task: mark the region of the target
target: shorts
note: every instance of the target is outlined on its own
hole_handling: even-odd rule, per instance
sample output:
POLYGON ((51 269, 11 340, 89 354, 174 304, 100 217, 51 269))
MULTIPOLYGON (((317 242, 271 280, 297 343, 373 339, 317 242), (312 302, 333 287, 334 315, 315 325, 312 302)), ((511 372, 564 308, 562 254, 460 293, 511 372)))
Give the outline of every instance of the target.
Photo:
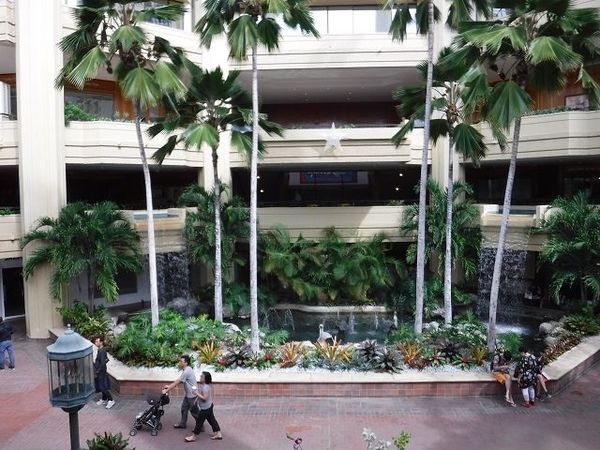
POLYGON ((504 384, 505 382, 505 376, 509 374, 506 374, 498 372, 494 372, 494 377, 499 383, 504 384))

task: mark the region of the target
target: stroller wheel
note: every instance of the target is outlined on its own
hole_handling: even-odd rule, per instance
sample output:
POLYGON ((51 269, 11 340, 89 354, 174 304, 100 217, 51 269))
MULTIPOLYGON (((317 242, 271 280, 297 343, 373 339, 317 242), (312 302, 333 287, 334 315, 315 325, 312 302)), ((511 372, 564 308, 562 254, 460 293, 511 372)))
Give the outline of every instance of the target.
POLYGON ((130 436, 135 436, 137 433, 137 428, 132 428, 129 433, 130 436))
POLYGON ((159 432, 162 428, 163 427, 161 422, 159 422, 156 426, 156 430, 159 430, 159 432))
POLYGON ((155 436, 159 433, 158 432, 156 429, 152 429, 151 431, 151 435, 154 436, 155 436))

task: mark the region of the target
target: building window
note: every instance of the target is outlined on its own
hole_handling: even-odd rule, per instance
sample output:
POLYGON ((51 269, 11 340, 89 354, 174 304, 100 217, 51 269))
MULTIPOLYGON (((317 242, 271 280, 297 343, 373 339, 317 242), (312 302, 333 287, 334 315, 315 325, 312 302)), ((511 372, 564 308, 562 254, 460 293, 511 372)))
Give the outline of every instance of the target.
POLYGON ((114 113, 114 100, 112 94, 106 94, 81 91, 65 90, 65 103, 75 104, 79 106, 87 112, 101 118, 113 119, 114 113))

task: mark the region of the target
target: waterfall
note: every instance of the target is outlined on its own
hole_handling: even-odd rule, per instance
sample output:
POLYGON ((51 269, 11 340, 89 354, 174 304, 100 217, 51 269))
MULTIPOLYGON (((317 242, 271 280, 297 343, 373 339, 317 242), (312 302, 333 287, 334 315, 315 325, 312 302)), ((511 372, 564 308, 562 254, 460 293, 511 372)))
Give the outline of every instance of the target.
MULTIPOLYGON (((503 256, 497 311, 497 321, 514 322, 523 306, 524 277, 527 255, 527 246, 529 238, 528 230, 522 233, 511 232, 511 241, 507 240, 503 256)), ((485 238, 480 254, 479 270, 478 299, 476 312, 479 317, 486 321, 489 316, 489 304, 493 271, 497 249, 497 244, 485 238)))
POLYGON ((161 253, 156 255, 157 263, 157 271, 159 304, 164 305, 173 299, 180 298, 189 299, 192 297, 190 288, 189 261, 186 252, 171 252, 167 253, 161 253))

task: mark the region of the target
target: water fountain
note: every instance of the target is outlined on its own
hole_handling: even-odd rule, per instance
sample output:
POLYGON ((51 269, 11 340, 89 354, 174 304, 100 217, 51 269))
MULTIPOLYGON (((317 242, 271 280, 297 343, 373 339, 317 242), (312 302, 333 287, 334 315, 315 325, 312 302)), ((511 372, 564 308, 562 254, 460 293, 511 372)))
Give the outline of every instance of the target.
POLYGON ((393 313, 341 312, 332 308, 332 312, 309 312, 287 308, 283 309, 275 309, 271 308, 265 314, 261 323, 267 328, 272 331, 284 330, 288 331, 290 340, 303 340, 316 341, 319 335, 319 325, 323 324, 324 331, 339 338, 344 342, 360 342, 366 339, 377 339, 380 343, 384 341, 390 328, 394 323, 393 313))
MULTIPOLYGON (((529 236, 528 232, 515 237, 506 243, 503 256, 497 311, 497 322, 510 322, 517 321, 523 310, 524 277, 527 254, 527 246, 529 236)), ((478 299, 476 307, 476 313, 482 320, 487 321, 489 314, 489 301, 497 247, 497 243, 485 238, 480 254, 479 270, 478 299)))
POLYGON ((158 298, 162 306, 168 302, 176 298, 190 299, 192 297, 190 289, 189 262, 186 252, 171 252, 157 254, 158 298))

